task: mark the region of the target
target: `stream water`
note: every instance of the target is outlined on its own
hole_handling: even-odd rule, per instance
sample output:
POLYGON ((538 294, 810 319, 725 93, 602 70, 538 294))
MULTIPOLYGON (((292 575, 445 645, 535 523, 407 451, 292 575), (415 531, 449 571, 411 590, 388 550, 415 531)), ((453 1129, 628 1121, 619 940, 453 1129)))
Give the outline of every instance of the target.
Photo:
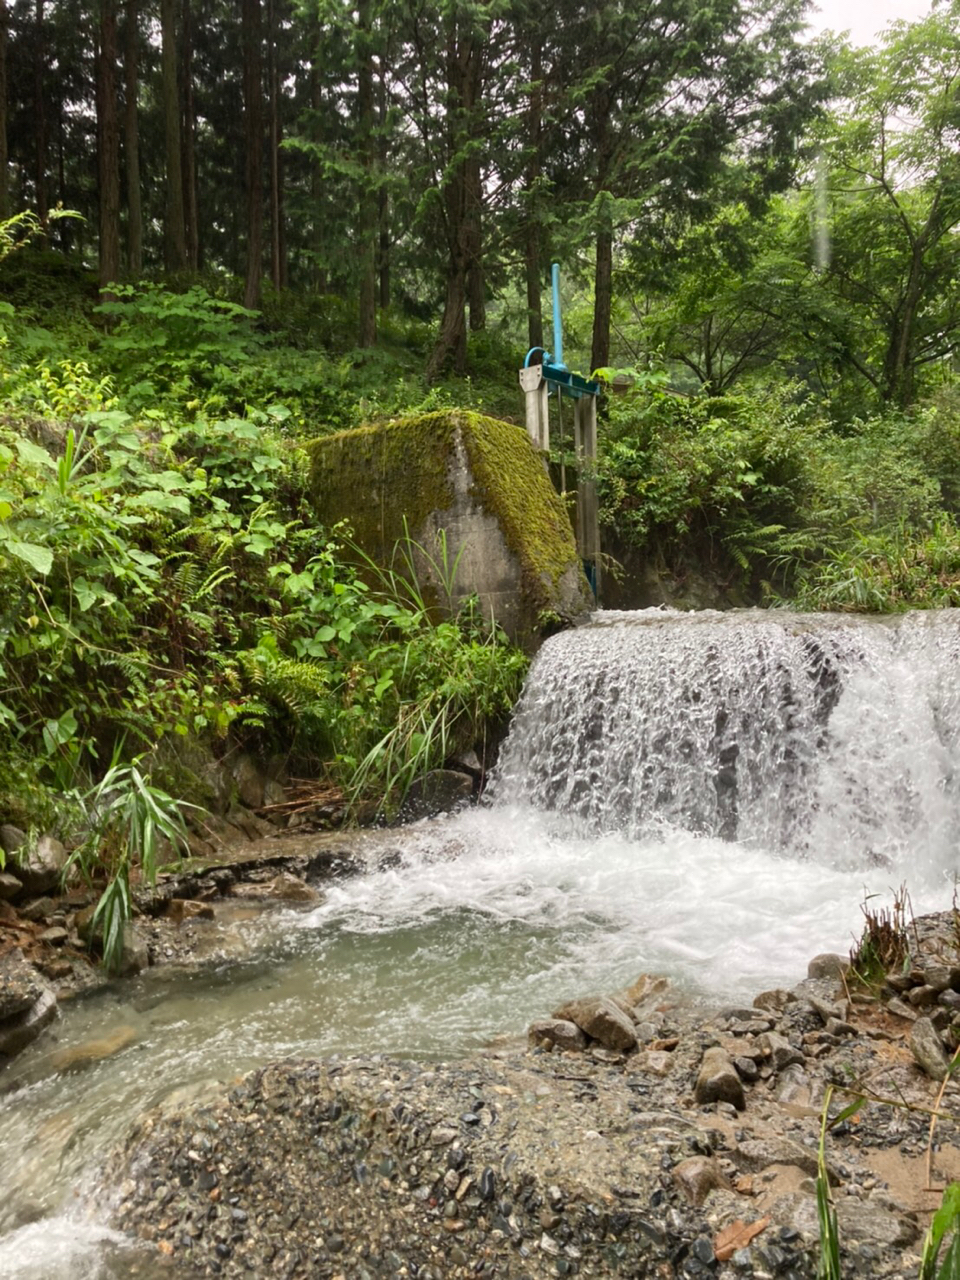
POLYGON ((869 892, 887 901, 905 879, 916 912, 950 905, 960 826, 960 619, 952 612, 879 620, 759 613, 677 615, 648 611, 632 615, 600 614, 594 624, 550 639, 534 665, 502 756, 500 773, 483 807, 391 833, 390 863, 327 886, 319 907, 266 914, 244 924, 245 958, 186 977, 160 968, 64 1008, 56 1025, 0 1077, 0 1275, 6 1277, 127 1276, 137 1254, 99 1225, 105 1208, 85 1202, 84 1181, 139 1113, 171 1095, 186 1095, 276 1057, 359 1051, 446 1058, 515 1034, 566 996, 615 988, 643 971, 668 973, 690 999, 733 1000, 800 979, 814 951, 848 948, 859 929, 859 904, 869 892), (79 1071, 56 1070, 63 1047, 115 1036, 122 1050, 79 1071))

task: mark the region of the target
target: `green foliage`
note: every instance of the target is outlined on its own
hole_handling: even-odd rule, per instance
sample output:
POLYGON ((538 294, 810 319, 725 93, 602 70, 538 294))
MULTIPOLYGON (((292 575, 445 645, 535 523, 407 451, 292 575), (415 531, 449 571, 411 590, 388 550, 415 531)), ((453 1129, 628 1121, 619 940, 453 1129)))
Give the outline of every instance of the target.
POLYGON ((934 1215, 925 1239, 918 1280, 957 1280, 960 1275, 960 1183, 953 1182, 945 1188, 940 1206, 934 1215), (947 1243, 942 1255, 941 1248, 946 1239, 947 1243))
POLYGON ((781 535, 799 524, 801 504, 807 488, 806 459, 819 440, 820 424, 804 419, 789 398, 789 389, 763 397, 681 398, 663 390, 644 390, 612 400, 599 469, 602 520, 614 526, 625 540, 666 563, 676 565, 705 560, 724 563, 733 571, 746 572, 754 560, 772 553, 781 535))
MULTIPOLYGON (((836 1212, 831 1199, 828 1173, 825 1154, 825 1143, 832 1089, 828 1085, 823 1105, 818 1153, 818 1169, 816 1185, 819 1232, 819 1252, 817 1280, 842 1280, 839 1237, 836 1212)), ((856 1109, 856 1104, 851 1111, 856 1109)))
MULTIPOLYGON (((832 1201, 825 1149, 827 1132, 851 1118, 865 1106, 866 1098, 858 1096, 835 1115, 829 1116, 834 1089, 829 1085, 824 1094, 818 1150, 818 1172, 816 1182, 819 1242, 817 1280, 843 1280, 837 1213, 832 1201)), ((960 1183, 954 1182, 947 1185, 926 1235, 917 1280, 958 1280, 960 1276, 960 1183)))
POLYGON ((674 572, 705 563, 778 601, 806 609, 889 611, 914 607, 947 607, 960 602, 960 477, 957 464, 960 405, 954 385, 947 382, 933 400, 910 411, 893 409, 837 428, 803 405, 790 387, 740 395, 680 397, 648 385, 611 402, 600 466, 602 518, 626 540, 674 572))
POLYGON ((76 795, 87 832, 84 842, 71 856, 70 865, 78 863, 88 878, 95 869, 106 867, 110 873, 109 881, 98 902, 91 923, 90 938, 101 937, 104 963, 109 970, 118 971, 122 957, 124 926, 131 916, 130 873, 134 863, 138 864, 142 875, 151 884, 155 883, 160 849, 165 841, 175 856, 187 848, 187 835, 182 810, 186 806, 149 781, 141 771, 138 760, 122 766, 116 752, 113 761, 98 783, 84 793, 76 795))

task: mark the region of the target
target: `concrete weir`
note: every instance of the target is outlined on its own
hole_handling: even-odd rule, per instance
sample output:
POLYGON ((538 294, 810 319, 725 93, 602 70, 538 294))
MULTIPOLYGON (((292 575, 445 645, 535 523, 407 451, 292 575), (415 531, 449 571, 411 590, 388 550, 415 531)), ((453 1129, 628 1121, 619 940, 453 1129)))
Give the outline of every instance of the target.
POLYGON ((441 605, 447 598, 437 565, 441 534, 445 534, 447 564, 452 566, 459 556, 452 601, 454 607, 472 594, 478 595, 485 618, 492 615, 510 637, 526 647, 535 648, 543 634, 591 609, 592 598, 581 568, 568 515, 545 470, 542 461, 523 428, 471 412, 450 409, 345 432, 311 442, 311 495, 320 518, 327 527, 346 520, 362 550, 379 565, 396 564, 396 547, 408 533, 421 584, 441 605))

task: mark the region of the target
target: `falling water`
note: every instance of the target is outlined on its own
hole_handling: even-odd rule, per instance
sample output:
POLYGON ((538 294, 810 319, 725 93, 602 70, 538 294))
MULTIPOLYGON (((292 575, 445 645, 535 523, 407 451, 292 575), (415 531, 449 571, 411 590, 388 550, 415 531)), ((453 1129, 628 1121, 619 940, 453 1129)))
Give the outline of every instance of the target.
POLYGON ((914 614, 878 621, 826 615, 801 616, 769 612, 673 614, 653 610, 633 615, 600 615, 595 624, 555 637, 544 646, 528 681, 506 749, 495 794, 500 803, 528 802, 576 818, 585 830, 623 832, 640 839, 665 825, 785 856, 814 859, 835 868, 891 867, 925 878, 955 868, 960 816, 960 611, 914 614))

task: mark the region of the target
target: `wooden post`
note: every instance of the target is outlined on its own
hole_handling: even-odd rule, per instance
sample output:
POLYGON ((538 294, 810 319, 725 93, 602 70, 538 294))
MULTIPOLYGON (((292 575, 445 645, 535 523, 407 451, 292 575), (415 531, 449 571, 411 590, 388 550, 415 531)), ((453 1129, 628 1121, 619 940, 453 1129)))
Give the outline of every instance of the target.
POLYGON ((596 396, 586 395, 574 402, 574 438, 578 469, 577 486, 577 509, 578 539, 581 558, 588 569, 592 569, 592 584, 598 603, 600 596, 600 546, 596 473, 597 435, 596 396))
POLYGON ((543 378, 542 365, 530 365, 519 370, 520 385, 525 395, 526 428, 535 447, 540 451, 548 452, 549 445, 548 386, 543 378))

